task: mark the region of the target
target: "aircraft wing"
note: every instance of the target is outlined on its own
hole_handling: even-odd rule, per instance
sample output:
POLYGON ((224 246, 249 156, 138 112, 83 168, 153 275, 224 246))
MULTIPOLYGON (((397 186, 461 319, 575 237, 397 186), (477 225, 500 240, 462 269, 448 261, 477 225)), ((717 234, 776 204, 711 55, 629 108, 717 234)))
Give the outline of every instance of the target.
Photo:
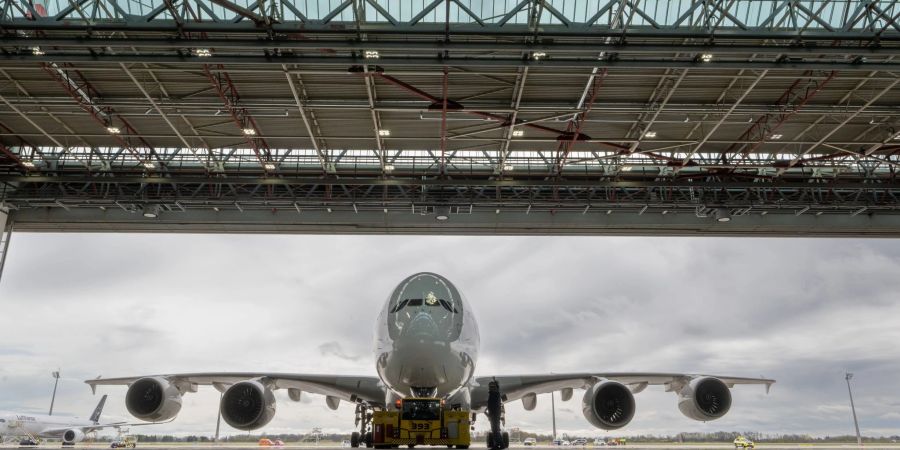
POLYGON ((62 437, 66 431, 73 429, 80 429, 83 433, 88 433, 106 428, 114 428, 138 426, 155 425, 165 422, 156 422, 152 423, 144 422, 135 423, 121 421, 123 422, 115 422, 98 424, 86 426, 84 425, 73 426, 58 428, 45 429, 40 432, 39 435, 45 437, 62 437))
MULTIPOLYGON (((333 406, 331 398, 352 402, 360 400, 376 405, 383 405, 385 398, 385 389, 379 378, 374 376, 354 376, 278 373, 208 372, 210 373, 194 373, 151 375, 146 376, 165 379, 177 386, 184 392, 195 392, 198 385, 212 385, 222 393, 231 385, 245 380, 263 379, 276 389, 290 389, 297 393, 306 392, 329 396, 329 406, 333 406)), ((85 381, 95 392, 98 385, 129 385, 145 376, 136 377, 100 378, 85 381)))
POLYGON ((576 373, 562 374, 495 376, 476 377, 472 391, 472 409, 480 409, 487 406, 488 384, 493 380, 498 381, 505 403, 521 399, 527 396, 558 391, 563 391, 564 400, 571 396, 571 390, 588 388, 600 379, 617 381, 627 386, 635 393, 640 392, 649 385, 665 385, 667 391, 671 390, 676 391, 695 378, 707 376, 718 378, 730 387, 740 384, 755 384, 766 385, 766 392, 776 380, 763 378, 751 378, 694 374, 609 372, 611 373, 576 373))

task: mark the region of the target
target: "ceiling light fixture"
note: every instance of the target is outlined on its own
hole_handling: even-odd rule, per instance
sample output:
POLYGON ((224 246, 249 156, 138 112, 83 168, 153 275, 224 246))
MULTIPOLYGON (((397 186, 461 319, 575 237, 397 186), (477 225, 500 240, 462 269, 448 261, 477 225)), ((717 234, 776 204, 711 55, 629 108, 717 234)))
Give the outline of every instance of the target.
POLYGON ((714 215, 717 221, 721 223, 731 222, 731 214, 729 208, 716 208, 714 215))
POLYGON ((147 161, 142 163, 142 166, 147 169, 155 169, 156 167, 154 163, 149 161, 147 161))
POLYGON ((211 54, 211 50, 207 48, 196 48, 198 49, 194 49, 193 54, 194 52, 195 56, 202 57, 208 57, 212 56, 211 54))
POLYGON ((23 160, 21 163, 23 166, 30 169, 35 167, 36 166, 34 162, 29 160, 23 160))
POLYGON ((532 57, 535 60, 539 60, 546 57, 548 53, 544 52, 533 52, 532 57))
POLYGON ((242 129, 243 134, 248 136, 252 136, 257 135, 257 132, 255 128, 249 127, 247 127, 242 129))
POLYGON ((382 137, 388 137, 391 135, 391 131, 388 129, 379 129, 378 131, 378 135, 382 137))
POLYGON ((271 162, 267 162, 263 164, 263 167, 267 170, 272 171, 276 169, 276 164, 271 162))
POLYGON ((41 56, 45 54, 45 53, 40 47, 36 46, 31 48, 33 56, 41 56))
POLYGON ((704 62, 709 62, 713 59, 713 55, 709 53, 706 53, 701 55, 701 60, 704 62))
POLYGON ((514 137, 523 137, 524 135, 524 131, 519 129, 515 130, 513 130, 512 135, 514 137))
POLYGON ((657 137, 657 132, 655 131, 647 131, 644 133, 644 137, 647 138, 653 138, 657 137))
POLYGON ((448 220, 451 210, 450 206, 439 206, 435 208, 435 216, 436 220, 440 221, 444 221, 448 220))
POLYGON ((769 137, 773 140, 779 140, 784 136, 781 134, 773 134, 769 137))
POLYGON ((147 218, 158 218, 160 211, 160 206, 156 204, 149 205, 144 205, 142 215, 147 218))
POLYGON ((503 171, 506 172, 512 171, 514 170, 514 166, 510 164, 507 164, 503 166, 503 171))
POLYGON ((387 172, 391 172, 395 170, 395 166, 391 164, 385 164, 384 167, 384 171, 387 172))
POLYGON ((121 132, 120 128, 113 126, 109 126, 105 129, 107 129, 108 133, 113 134, 120 134, 121 132))
POLYGON ((374 50, 366 50, 364 53, 364 57, 367 59, 379 59, 380 55, 378 51, 374 50))

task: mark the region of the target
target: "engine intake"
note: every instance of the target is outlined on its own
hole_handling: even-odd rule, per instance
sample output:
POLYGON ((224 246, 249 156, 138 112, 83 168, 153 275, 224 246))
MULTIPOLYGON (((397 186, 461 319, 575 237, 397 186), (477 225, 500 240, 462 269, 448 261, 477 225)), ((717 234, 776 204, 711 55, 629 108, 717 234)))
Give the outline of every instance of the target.
POLYGON ((182 404, 181 393, 174 385, 164 378, 152 377, 139 379, 130 385, 126 394, 126 406, 130 414, 139 419, 152 422, 166 421, 175 417, 180 411, 182 404))
POLYGON ((221 409, 222 418, 231 426, 240 430, 253 430, 264 426, 270 422, 275 415, 276 407, 275 399, 271 390, 257 380, 240 382, 233 385, 226 390, 223 395, 221 409))
POLYGON ((604 430, 614 430, 626 426, 632 419, 635 412, 635 403, 633 395, 629 388, 619 382, 604 380, 596 383, 590 388, 586 390, 582 404, 584 417, 593 425, 604 430))
POLYGON ((64 443, 74 443, 81 442, 85 438, 85 434, 82 430, 78 429, 70 429, 65 431, 62 437, 64 443))
POLYGON ((708 421, 717 419, 723 416, 729 411, 732 401, 730 390, 724 382, 715 377, 702 377, 694 379, 679 392, 679 400, 678 407, 686 417, 700 421, 708 421))

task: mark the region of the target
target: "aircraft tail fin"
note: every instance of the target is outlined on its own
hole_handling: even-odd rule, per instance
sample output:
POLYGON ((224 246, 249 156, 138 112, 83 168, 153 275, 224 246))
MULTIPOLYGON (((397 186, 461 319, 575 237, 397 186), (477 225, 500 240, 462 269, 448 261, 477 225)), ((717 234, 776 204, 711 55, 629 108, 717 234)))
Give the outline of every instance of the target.
POLYGON ((99 423, 100 416, 104 407, 105 403, 107 399, 107 395, 103 395, 90 417, 91 422, 95 423, 99 423))

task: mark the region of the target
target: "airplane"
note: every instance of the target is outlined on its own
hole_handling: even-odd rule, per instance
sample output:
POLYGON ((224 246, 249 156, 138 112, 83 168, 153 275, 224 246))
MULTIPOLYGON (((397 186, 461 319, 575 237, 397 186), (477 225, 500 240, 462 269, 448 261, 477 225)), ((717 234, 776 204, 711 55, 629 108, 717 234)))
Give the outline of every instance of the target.
POLYGON ((31 438, 35 437, 48 438, 61 438, 64 445, 70 445, 82 441, 88 433, 104 428, 127 425, 123 422, 100 424, 100 417, 108 395, 104 395, 99 402, 88 419, 71 416, 26 414, 10 412, 0 412, 0 437, 9 438, 27 436, 31 438))
POLYGON ((491 427, 487 440, 488 448, 499 450, 508 447, 508 434, 500 429, 505 419, 503 403, 521 400, 526 410, 535 410, 538 394, 560 391, 564 401, 572 398, 574 389, 584 389, 582 412, 589 423, 604 430, 619 429, 628 424, 635 415, 634 395, 653 385, 661 385, 677 395, 679 409, 688 418, 704 422, 717 419, 728 413, 732 403, 730 389, 739 384, 764 384, 767 392, 775 379, 672 373, 598 372, 475 376, 480 340, 475 313, 456 286, 439 274, 423 272, 407 277, 394 288, 375 320, 375 367, 377 376, 360 376, 251 372, 218 372, 166 374, 85 380, 95 393, 99 385, 128 385, 125 401, 129 413, 141 420, 153 422, 173 419, 181 410, 183 395, 197 391, 199 385, 211 385, 222 393, 220 411, 223 419, 232 427, 245 431, 261 428, 271 421, 277 411, 273 390, 284 389, 292 401, 300 401, 302 392, 324 395, 328 407, 335 411, 342 400, 356 404, 356 418, 361 430, 352 434, 351 445, 371 447, 371 431, 367 432, 372 411, 385 409, 406 397, 434 397, 442 399, 447 408, 487 414, 491 427))

